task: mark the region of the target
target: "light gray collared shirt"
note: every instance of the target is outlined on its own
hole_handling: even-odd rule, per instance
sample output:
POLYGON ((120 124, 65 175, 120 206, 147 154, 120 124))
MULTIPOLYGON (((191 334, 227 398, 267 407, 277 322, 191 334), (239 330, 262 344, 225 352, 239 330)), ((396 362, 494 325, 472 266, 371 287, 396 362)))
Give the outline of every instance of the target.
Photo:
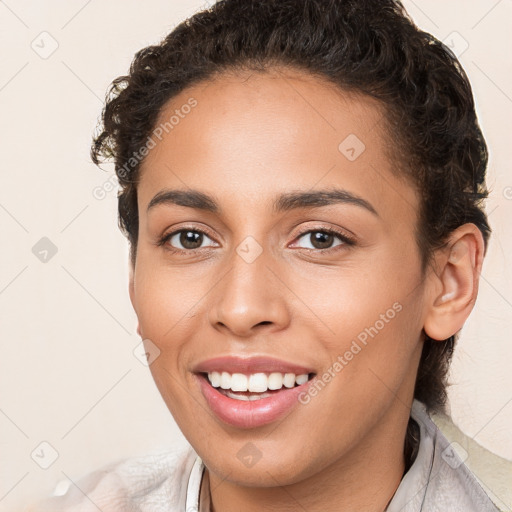
MULTIPOLYGON (((97 512, 98 508, 104 512, 210 512, 210 501, 208 475, 202 460, 189 445, 177 447, 166 452, 127 459, 112 464, 85 476, 67 490, 60 488, 59 494, 28 509, 34 512, 97 512)), ((414 399, 411 416, 420 426, 420 440, 418 452, 414 463, 404 476, 386 511, 393 512, 500 512, 445 437, 427 413, 424 404, 414 399)))

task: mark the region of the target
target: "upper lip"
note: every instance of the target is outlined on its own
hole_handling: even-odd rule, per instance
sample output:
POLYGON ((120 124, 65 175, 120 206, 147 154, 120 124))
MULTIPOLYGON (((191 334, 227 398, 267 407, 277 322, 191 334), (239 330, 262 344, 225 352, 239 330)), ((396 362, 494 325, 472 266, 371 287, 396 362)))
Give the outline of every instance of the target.
POLYGON ((240 373, 249 374, 262 372, 267 373, 275 372, 286 373, 293 373, 296 375, 314 373, 314 370, 309 367, 266 356, 254 356, 250 357, 230 356, 221 356, 202 361, 194 367, 194 372, 199 373, 211 372, 216 371, 232 373, 240 373))

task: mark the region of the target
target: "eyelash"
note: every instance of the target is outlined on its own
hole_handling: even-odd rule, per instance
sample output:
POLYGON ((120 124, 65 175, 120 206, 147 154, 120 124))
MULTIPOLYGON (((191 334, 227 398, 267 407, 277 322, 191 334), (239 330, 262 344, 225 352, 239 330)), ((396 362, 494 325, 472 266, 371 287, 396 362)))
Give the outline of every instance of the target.
MULTIPOLYGON (((318 228, 305 231, 297 235, 296 239, 299 239, 305 235, 318 232, 330 234, 339 238, 343 243, 339 245, 325 249, 298 248, 308 251, 319 253, 323 253, 336 250, 348 246, 352 246, 356 245, 355 239, 339 231, 332 228, 322 227, 318 227, 318 228)), ((209 233, 201 229, 189 227, 185 227, 162 236, 157 243, 158 246, 163 246, 175 235, 180 233, 190 231, 188 232, 200 233, 209 237, 212 238, 209 233)), ((183 250, 169 245, 165 248, 172 253, 179 254, 190 254, 202 250, 212 248, 202 248, 183 250)))

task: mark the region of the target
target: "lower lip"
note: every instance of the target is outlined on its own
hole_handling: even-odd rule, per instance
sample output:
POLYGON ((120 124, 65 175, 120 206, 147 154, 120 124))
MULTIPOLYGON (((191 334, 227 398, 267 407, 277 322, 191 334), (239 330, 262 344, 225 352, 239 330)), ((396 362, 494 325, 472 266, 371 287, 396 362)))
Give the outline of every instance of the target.
POLYGON ((235 427, 248 429, 257 427, 274 422, 299 404, 299 395, 306 390, 313 379, 301 385, 291 388, 283 388, 278 392, 273 394, 269 397, 251 401, 244 401, 230 398, 219 392, 216 388, 212 387, 205 376, 196 374, 202 393, 206 400, 210 408, 217 417, 224 422, 235 427))

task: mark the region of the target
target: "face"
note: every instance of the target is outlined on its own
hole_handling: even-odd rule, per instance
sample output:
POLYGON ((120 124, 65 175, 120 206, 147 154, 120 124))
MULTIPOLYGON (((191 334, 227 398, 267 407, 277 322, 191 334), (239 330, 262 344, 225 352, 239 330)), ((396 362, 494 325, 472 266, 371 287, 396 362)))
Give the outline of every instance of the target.
POLYGON ((157 386, 181 430, 212 473, 231 482, 257 487, 298 482, 334 466, 355 467, 363 454, 385 446, 405 432, 420 354, 425 292, 415 228, 419 202, 414 188, 395 175, 382 120, 383 110, 374 99, 348 94, 301 72, 229 75, 189 88, 171 100, 161 112, 159 123, 172 122, 159 135, 143 164, 138 187, 139 239, 129 292, 149 354, 157 356, 149 366, 157 386))

